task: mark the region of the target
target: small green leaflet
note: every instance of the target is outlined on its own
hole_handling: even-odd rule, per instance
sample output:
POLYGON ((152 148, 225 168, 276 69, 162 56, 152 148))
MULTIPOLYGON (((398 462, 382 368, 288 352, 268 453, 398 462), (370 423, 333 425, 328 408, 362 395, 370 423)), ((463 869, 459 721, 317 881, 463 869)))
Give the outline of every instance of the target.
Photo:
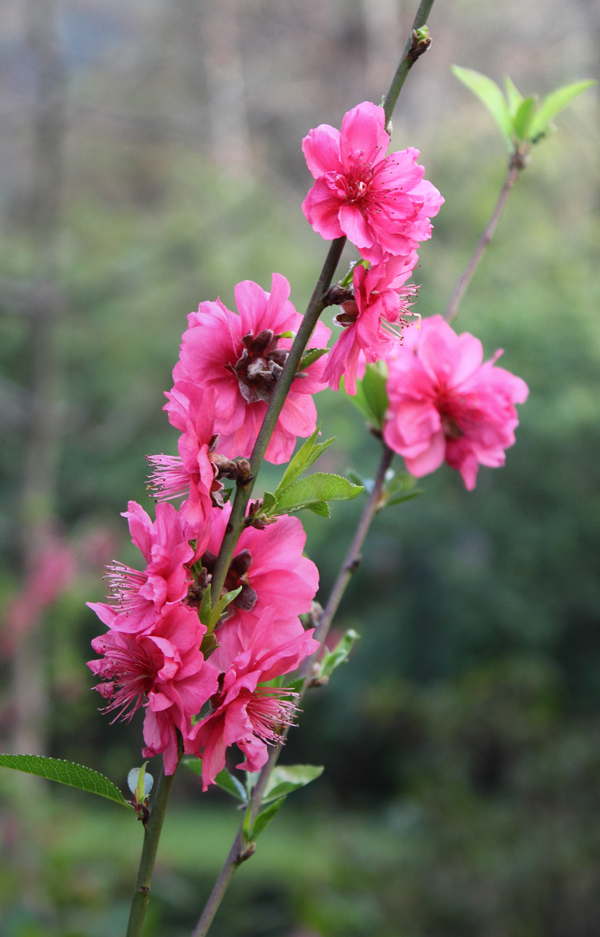
POLYGON ((350 653, 356 641, 361 636, 353 629, 349 629, 343 637, 332 651, 325 649, 324 655, 320 664, 317 680, 325 683, 333 671, 341 664, 347 662, 350 653))
POLYGON ((302 371, 306 369, 329 351, 326 347, 322 349, 318 348, 316 349, 308 349, 303 353, 297 370, 302 371))
MULTIPOLYGON (((220 787, 236 799, 246 803, 247 799, 246 791, 243 784, 236 778, 225 768, 215 777, 215 783, 220 787)), ((194 756, 183 756, 182 763, 196 774, 202 775, 202 759, 194 756)))
POLYGON ((306 765, 299 764, 290 766, 277 766, 273 769, 263 795, 263 803, 268 803, 285 796, 307 785, 320 776, 324 770, 324 766, 306 765))
POLYGON ((252 805, 249 805, 246 811, 243 822, 243 833, 246 844, 255 841, 268 825, 278 812, 286 798, 282 797, 277 800, 270 803, 260 811, 255 819, 253 824, 251 824, 251 811, 252 805))
POLYGON ((383 495, 383 506, 392 506, 412 499, 423 493, 423 489, 416 488, 416 479, 408 473, 397 473, 386 483, 383 495))
POLYGON ((356 485, 339 475, 318 472, 297 481, 282 493, 277 505, 277 513, 288 513, 298 511, 304 508, 311 507, 324 501, 351 500, 364 491, 364 487, 356 485))
POLYGON ((24 772, 95 794, 127 807, 132 807, 125 799, 119 789, 106 777, 92 769, 63 760, 34 755, 20 755, 0 754, 0 766, 24 772))
POLYGON ((323 453, 335 440, 335 436, 320 443, 316 443, 320 430, 320 424, 310 438, 306 440, 291 461, 283 475, 275 493, 275 497, 278 496, 295 482, 323 453))
POLYGON ((537 142, 545 136, 550 128, 551 121, 578 95, 595 84, 593 80, 580 81, 560 88, 550 94, 539 104, 535 94, 524 98, 509 77, 505 77, 506 100, 499 86, 492 80, 479 72, 452 65, 451 72, 482 101, 494 118, 508 146, 509 152, 514 152, 518 144, 537 142))
POLYGON ((362 381, 357 381, 356 388, 356 396, 349 395, 350 399, 371 425, 380 430, 383 428, 384 419, 389 406, 389 400, 386 387, 387 383, 387 369, 382 361, 376 365, 368 364, 362 381))
POLYGON ((536 113, 537 103, 535 96, 529 96, 522 101, 514 117, 514 131, 519 141, 523 142, 529 139, 532 122, 536 113))
POLYGON ((513 125, 507 102, 501 90, 493 80, 474 70, 452 65, 451 70, 455 77, 460 81, 479 98, 489 111, 496 122, 507 144, 509 151, 513 150, 513 125))
POLYGON ((595 80, 586 80, 567 85, 558 89, 547 96, 542 102, 530 127, 530 136, 534 139, 547 130, 549 124, 573 99, 584 91, 596 84, 595 80))

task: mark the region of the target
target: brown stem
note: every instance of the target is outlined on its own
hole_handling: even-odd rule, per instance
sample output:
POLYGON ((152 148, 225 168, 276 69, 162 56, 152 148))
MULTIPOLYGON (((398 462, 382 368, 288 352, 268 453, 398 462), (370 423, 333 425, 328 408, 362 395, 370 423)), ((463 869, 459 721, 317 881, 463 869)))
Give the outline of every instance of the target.
MULTIPOLYGON (((348 552, 338 574, 328 601, 320 617, 314 636, 322 644, 326 637, 341 600, 353 574, 360 564, 362 547, 373 519, 382 506, 381 498, 385 482, 385 476, 394 456, 393 451, 383 442, 383 453, 374 483, 348 552)), ((197 926, 192 933, 192 937, 205 937, 236 870, 253 853, 253 846, 244 843, 243 828, 241 824, 231 849, 223 866, 197 926)), ((272 748, 267 762, 263 767, 253 791, 250 803, 250 829, 259 812, 263 795, 270 776, 277 762, 283 742, 272 748)), ((300 671, 300 676, 304 678, 303 695, 310 683, 310 675, 316 655, 306 659, 300 671)), ((282 736, 287 737, 287 727, 282 736)))
POLYGON ((505 206, 509 194, 526 163, 523 155, 517 151, 511 158, 507 176, 492 214, 477 244, 473 254, 465 270, 459 279, 444 315, 446 321, 451 322, 457 314, 460 303, 467 289, 481 259, 494 233, 505 206))

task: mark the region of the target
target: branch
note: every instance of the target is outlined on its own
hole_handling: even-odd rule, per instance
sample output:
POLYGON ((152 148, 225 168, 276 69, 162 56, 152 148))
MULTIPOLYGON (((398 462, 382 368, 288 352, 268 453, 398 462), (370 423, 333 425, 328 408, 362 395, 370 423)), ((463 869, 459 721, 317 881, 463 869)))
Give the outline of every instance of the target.
MULTIPOLYGON (((328 601, 320 617, 314 636, 322 644, 325 639, 345 591, 361 560, 361 550, 373 519, 381 508, 381 497, 385 481, 385 476, 394 456, 393 451, 383 442, 383 453, 374 484, 347 554, 338 574, 328 601)), ((237 868, 254 853, 244 842, 242 823, 199 921, 190 937, 205 937, 237 868)), ((280 754, 283 743, 279 743, 271 749, 268 761, 263 767, 253 791, 250 803, 250 829, 260 810, 264 791, 280 754)), ((304 681, 301 698, 310 686, 311 670, 320 650, 304 661, 300 674, 304 681)), ((282 732, 285 739, 289 727, 282 732)))
POLYGON ((213 575, 211 588, 214 604, 219 599, 238 539, 244 528, 246 509, 259 470, 271 437, 288 393, 296 374, 300 360, 316 324, 325 306, 323 298, 331 283, 346 241, 344 236, 331 242, 329 251, 297 335, 284 366, 283 370, 277 381, 264 419, 251 455, 250 463, 252 476, 249 482, 238 485, 228 526, 219 554, 213 575))
POLYGON ((384 110, 386 127, 387 129, 392 116, 400 93, 409 71, 420 56, 429 48, 431 41, 427 33, 419 35, 419 30, 423 30, 429 16, 434 0, 421 0, 408 38, 403 51, 401 59, 385 99, 384 110))
POLYGON ((162 769, 149 818, 145 827, 144 840, 127 929, 126 937, 138 937, 141 933, 145 915, 149 903, 151 879, 164 819, 174 779, 175 773, 168 777, 162 769))
POLYGON ((444 315, 446 321, 451 322, 457 314, 460 303, 467 289, 481 259, 495 231, 505 206, 508 196, 520 173, 526 166, 524 155, 517 150, 513 155, 509 163, 508 173, 493 212, 465 270, 459 279, 444 315))

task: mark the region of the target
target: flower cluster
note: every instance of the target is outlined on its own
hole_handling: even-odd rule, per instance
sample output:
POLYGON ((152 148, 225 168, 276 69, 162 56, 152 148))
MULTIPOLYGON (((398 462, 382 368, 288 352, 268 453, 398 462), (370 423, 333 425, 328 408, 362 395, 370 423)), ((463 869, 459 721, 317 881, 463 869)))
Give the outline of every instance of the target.
MULTIPOLYGON (((225 750, 235 743, 244 754, 243 767, 256 772, 267 759, 267 745, 277 742, 295 714, 294 694, 285 688, 272 689, 267 683, 293 670, 319 647, 310 630, 305 631, 298 616, 309 611, 319 583, 316 566, 302 554, 306 538, 299 518, 283 515, 266 526, 246 528, 239 540, 221 591, 237 593, 210 635, 198 615, 203 596, 210 584, 230 513, 223 496, 223 477, 246 483, 250 477, 249 457, 276 380, 289 353, 290 333, 297 330, 301 318, 288 300, 290 288, 284 277, 274 273, 271 294, 249 281, 236 286, 237 315, 219 301, 203 303, 189 319, 166 408, 171 423, 180 431, 177 456, 161 454, 147 457, 152 470, 149 487, 157 500, 155 521, 134 501, 125 513, 132 539, 146 561, 143 571, 116 562, 106 570, 111 592, 106 602, 89 604, 109 631, 91 643, 99 657, 88 665, 101 680, 96 687, 114 718, 130 719, 141 706, 144 710, 144 758, 163 753, 166 774, 173 774, 182 750, 203 756, 203 783, 205 790, 225 764, 225 750)), ((274 463, 290 459, 298 435, 308 435, 315 430, 316 412, 311 395, 325 386, 321 379, 326 362, 318 360, 299 373, 281 413, 267 455, 274 463)), ((314 342, 326 345, 330 332, 323 325, 315 331, 314 342)))
MULTIPOLYGON (((319 648, 311 630, 305 630, 299 616, 309 611, 318 586, 318 569, 303 554, 305 534, 297 516, 260 517, 251 505, 218 596, 215 573, 230 516, 223 478, 244 486, 252 481, 251 456, 276 385, 302 320, 290 301, 290 284, 275 272, 269 293, 251 280, 235 286, 235 313, 218 300, 204 302, 189 316, 165 409, 170 422, 179 432, 178 455, 151 455, 149 488, 157 503, 154 522, 138 503, 130 502, 126 513, 132 539, 146 561, 142 570, 116 562, 108 568, 109 599, 90 605, 108 630, 91 643, 99 658, 89 662, 108 713, 127 721, 143 708, 144 757, 163 754, 166 774, 173 774, 182 751, 202 757, 203 788, 208 787, 224 767, 227 749, 235 744, 244 756, 238 767, 255 772, 268 760, 268 745, 280 742, 295 713, 296 696, 283 679, 319 648)), ((412 148, 386 156, 389 140, 382 108, 365 102, 345 115, 340 132, 323 124, 305 137, 304 152, 315 182, 303 205, 307 219, 324 238, 348 237, 362 254, 351 275, 327 293, 327 301, 342 307, 335 321, 344 330, 328 354, 329 329, 318 323, 307 346, 319 352, 301 359, 266 449, 266 459, 278 465, 290 459, 298 438, 315 433, 317 415, 312 395, 328 386, 356 394, 356 378, 367 363, 387 359, 390 407, 384 429, 386 444, 405 457, 409 470, 420 477, 446 461, 461 472, 468 488, 474 488, 478 465, 501 465, 517 424, 515 404, 525 400, 528 388, 520 379, 482 359, 481 344, 469 334, 458 336, 439 316, 402 331, 416 288, 407 282, 416 266, 418 244, 431 236, 430 222, 444 201, 416 161, 418 152, 412 148)))

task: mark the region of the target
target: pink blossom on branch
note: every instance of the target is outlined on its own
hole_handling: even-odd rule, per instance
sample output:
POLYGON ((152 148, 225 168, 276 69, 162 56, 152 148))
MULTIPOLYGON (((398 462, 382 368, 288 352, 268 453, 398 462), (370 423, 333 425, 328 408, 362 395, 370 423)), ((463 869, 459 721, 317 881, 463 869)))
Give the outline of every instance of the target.
POLYGON ((235 743, 246 757, 237 767, 249 771, 258 771, 268 759, 268 746, 282 742, 284 728, 292 724, 295 712, 295 694, 289 689, 264 686, 266 682, 295 670, 306 656, 317 651, 320 645, 312 637, 313 629, 304 632, 301 627, 298 636, 278 645, 273 642, 274 609, 270 608, 265 610, 245 649, 234 658, 226 672, 221 676, 219 690, 211 700, 212 712, 192 728, 186 740, 185 750, 203 757, 202 771, 203 789, 207 789, 224 766, 226 749, 235 743))
POLYGON ((177 729, 186 739, 192 728, 191 717, 199 713, 206 702, 218 690, 218 670, 205 661, 199 648, 207 628, 200 623, 195 610, 181 606, 171 609, 156 623, 151 633, 134 635, 112 630, 91 642, 94 651, 103 657, 87 663, 90 668, 102 680, 95 688, 107 701, 105 712, 116 712, 115 718, 129 721, 140 706, 146 709, 143 732, 146 745, 143 751, 143 758, 163 753, 166 774, 174 773, 178 760, 177 729))
MULTIPOLYGON (((318 587, 319 577, 316 565, 302 554, 307 538, 299 518, 284 515, 263 529, 248 527, 242 533, 236 546, 225 584, 227 592, 242 586, 242 591, 229 607, 227 616, 214 633, 220 645, 211 657, 211 662, 221 670, 226 670, 235 656, 247 647, 268 606, 271 614, 270 643, 281 644, 304 633, 298 615, 309 611, 318 587)), ((210 574, 219 551, 232 507, 227 504, 222 511, 215 511, 208 549, 201 559, 210 574)))
POLYGON ((346 393, 356 395, 356 381, 361 352, 368 363, 372 363, 384 357, 390 350, 393 343, 399 339, 403 315, 409 311, 409 298, 415 295, 417 287, 404 285, 419 260, 415 250, 406 256, 385 256, 382 262, 367 269, 361 264, 357 264, 353 273, 354 299, 342 303, 343 313, 338 314, 335 321, 344 329, 330 352, 323 378, 335 390, 339 389, 340 379, 344 376, 346 393))
POLYGON ((502 351, 498 350, 492 359, 484 363, 481 342, 469 333, 457 335, 440 315, 423 320, 420 331, 413 325, 405 331, 404 344, 396 349, 388 360, 389 368, 388 390, 390 406, 383 436, 390 447, 405 458, 408 471, 419 478, 434 471, 445 461, 460 472, 468 490, 475 488, 479 463, 493 468, 503 466, 506 449, 515 443, 514 430, 518 424, 518 416, 514 404, 525 402, 529 389, 523 380, 494 364, 502 351))
POLYGON ((137 502, 130 501, 123 516, 127 517, 133 543, 140 549, 147 563, 146 570, 137 570, 120 563, 115 563, 107 569, 107 578, 110 585, 112 603, 87 603, 96 613, 102 622, 112 629, 132 634, 146 632, 154 628, 155 622, 172 607, 180 603, 187 595, 191 576, 187 564, 193 559, 194 551, 188 542, 181 516, 171 504, 158 504, 154 523, 137 502))
POLYGON ((436 215, 444 201, 437 189, 423 178, 424 168, 415 162, 420 152, 412 147, 385 157, 391 139, 385 129, 384 109, 366 101, 344 115, 341 132, 325 123, 310 131, 303 141, 303 152, 315 181, 302 206, 308 221, 321 236, 330 240, 346 235, 365 259, 375 263, 380 261, 384 254, 407 255, 431 235, 432 226, 429 219, 436 215))
MULTIPOLYGON (((175 397, 179 394, 189 395, 189 384, 197 385, 201 394, 212 388, 215 393, 215 417, 214 432, 220 434, 218 450, 228 457, 249 457, 263 421, 274 385, 284 365, 291 343, 291 339, 280 337, 287 332, 297 332, 302 319, 289 300, 290 286, 284 276, 274 273, 270 294, 253 281, 245 281, 234 287, 238 314, 228 310, 221 301, 200 303, 198 312, 188 315, 188 328, 182 338, 180 359, 173 372, 175 384, 166 408, 172 421, 177 427, 175 397)), ((280 415, 266 453, 266 460, 279 464, 290 460, 298 436, 305 437, 315 431, 317 412, 311 395, 327 386, 321 380, 326 361, 320 358, 295 378, 280 415)), ((319 321, 308 347, 325 347, 332 333, 319 321)))
POLYGON ((167 396, 170 422, 182 431, 178 444, 179 457, 161 454, 146 457, 153 470, 149 486, 159 502, 181 497, 185 498, 179 512, 183 520, 187 539, 197 539, 199 551, 204 551, 210 532, 210 519, 213 502, 211 494, 224 487, 216 479, 215 461, 211 450, 214 437, 215 407, 214 390, 204 391, 195 384, 180 382, 167 396))

